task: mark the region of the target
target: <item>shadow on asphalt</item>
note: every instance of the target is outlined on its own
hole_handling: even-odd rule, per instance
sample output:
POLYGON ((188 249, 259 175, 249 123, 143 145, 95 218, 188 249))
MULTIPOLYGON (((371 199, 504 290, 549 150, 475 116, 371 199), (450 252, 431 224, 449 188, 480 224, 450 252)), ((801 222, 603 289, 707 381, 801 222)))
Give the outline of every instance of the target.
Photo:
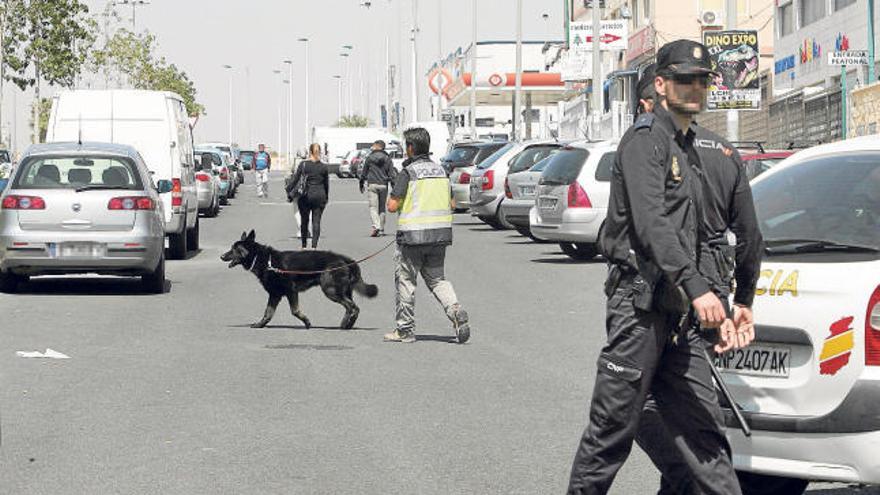
MULTIPOLYGON (((575 260, 561 253, 560 256, 555 258, 540 258, 529 260, 534 263, 549 264, 574 265, 597 264, 604 264, 605 260, 598 257, 591 260, 575 260)), ((548 254, 555 254, 553 253, 545 253, 548 254)))
POLYGON ((374 331, 379 330, 379 328, 373 327, 355 327, 351 329, 342 329, 338 326, 321 326, 313 325, 307 330, 304 325, 276 325, 270 324, 260 328, 253 328, 248 324, 238 324, 236 325, 228 325, 227 328, 239 328, 257 331, 274 330, 298 330, 302 331, 321 330, 333 330, 342 332, 357 331, 374 331))
MULTIPOLYGON (((55 296, 59 295, 74 296, 116 295, 135 296, 153 296, 157 295, 144 290, 139 277, 123 278, 98 278, 80 277, 68 278, 46 277, 44 278, 34 278, 29 281, 18 286, 15 294, 45 296, 55 296)), ((166 278, 165 287, 165 293, 171 292, 172 282, 166 278)))
POLYGON ((470 228, 469 230, 473 232, 497 232, 498 230, 491 227, 486 227, 484 228, 470 228))
POLYGON ((439 335, 424 335, 416 334, 416 341, 418 342, 422 341, 429 342, 456 343, 457 339, 454 337, 446 335, 441 336, 439 335))
POLYGON ((852 486, 844 487, 807 489, 805 494, 812 495, 880 495, 880 487, 876 486, 862 486, 854 485, 852 486))

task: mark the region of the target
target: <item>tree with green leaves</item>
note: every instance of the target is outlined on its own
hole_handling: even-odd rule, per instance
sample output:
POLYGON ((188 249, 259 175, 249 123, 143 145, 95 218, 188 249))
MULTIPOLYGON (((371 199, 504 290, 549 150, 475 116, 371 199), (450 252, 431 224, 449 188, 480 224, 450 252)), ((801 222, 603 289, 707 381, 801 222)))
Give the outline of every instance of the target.
POLYGON ((337 122, 336 127, 352 128, 356 128, 367 127, 369 124, 369 120, 367 117, 358 115, 347 115, 349 116, 344 116, 337 122))
POLYGON ((188 114, 193 118, 204 114, 204 107, 196 101, 196 91, 195 86, 186 73, 174 64, 169 62, 163 57, 157 59, 154 54, 156 42, 155 36, 148 33, 139 35, 121 28, 107 42, 103 49, 94 51, 92 55, 92 63, 96 71, 101 70, 114 74, 120 79, 125 79, 130 86, 136 89, 170 91, 178 94, 183 98, 188 114))
MULTIPOLYGON (((68 88, 74 85, 84 66, 94 41, 94 21, 88 17, 88 7, 78 0, 3 0, 0 4, 0 23, 2 56, 0 56, 0 70, 4 79, 11 81, 23 90, 33 85, 35 92, 33 111, 33 123, 39 122, 41 82, 68 88)), ((35 143, 39 137, 39 131, 35 127, 33 136, 35 143)))

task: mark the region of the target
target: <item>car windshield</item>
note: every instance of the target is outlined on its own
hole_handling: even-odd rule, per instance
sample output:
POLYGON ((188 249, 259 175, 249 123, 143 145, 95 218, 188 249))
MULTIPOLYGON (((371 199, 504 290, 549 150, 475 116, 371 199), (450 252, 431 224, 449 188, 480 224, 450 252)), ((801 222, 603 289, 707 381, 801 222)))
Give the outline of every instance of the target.
POLYGON ((536 163, 553 154, 559 151, 561 147, 557 145, 540 145, 527 148, 515 157, 513 159, 510 164, 508 173, 512 174, 532 168, 536 163))
POLYGON ((579 148, 567 149, 552 155, 542 173, 541 180, 542 184, 565 185, 571 184, 578 176, 589 155, 587 150, 579 148))
POLYGON ((480 163, 477 167, 479 169, 486 169, 490 167, 499 159, 503 156, 515 146, 513 143, 508 143, 501 147, 482 161, 480 163))
POLYGON ((86 156, 55 156, 51 157, 38 157, 26 159, 19 168, 13 187, 17 189, 79 189, 84 188, 143 189, 141 179, 133 162, 127 159, 118 157, 86 156))
POLYGON ((446 156, 442 158, 442 161, 449 162, 459 162, 472 160, 477 154, 479 150, 477 147, 471 146, 459 146, 452 149, 446 156))
POLYGON ((254 157, 254 152, 248 151, 242 151, 240 155, 240 159, 245 163, 250 163, 253 161, 254 157))
POLYGON ((762 159, 745 160, 743 165, 744 165, 748 179, 750 180, 765 172, 783 160, 783 158, 766 158, 762 159))
POLYGON ((821 241, 832 244, 880 248, 880 152, 862 152, 812 158, 757 181, 753 186, 753 195, 760 227, 767 246, 777 246, 795 241, 821 241))

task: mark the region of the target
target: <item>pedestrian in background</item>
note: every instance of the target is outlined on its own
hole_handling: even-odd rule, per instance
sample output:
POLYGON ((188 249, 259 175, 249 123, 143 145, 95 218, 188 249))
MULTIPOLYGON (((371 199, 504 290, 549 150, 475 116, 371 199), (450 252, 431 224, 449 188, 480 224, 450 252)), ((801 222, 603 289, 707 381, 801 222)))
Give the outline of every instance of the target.
POLYGON ((313 143, 309 149, 309 159, 302 161, 293 177, 293 184, 297 184, 302 179, 305 183, 304 193, 297 199, 301 219, 300 232, 302 248, 306 250, 309 234, 309 227, 311 222, 312 241, 310 246, 316 250, 321 232, 321 223, 323 212, 328 202, 329 196, 329 173, 327 165, 321 161, 321 146, 317 143, 313 143))
MULTIPOLYGON (((712 73, 706 47, 686 39, 668 44, 658 51, 655 84, 657 101, 652 113, 643 113, 622 138, 614 165, 606 226, 599 241, 601 251, 611 265, 605 287, 607 340, 600 354, 588 425, 575 455, 568 494, 606 494, 632 448, 648 392, 654 396, 661 416, 691 474, 696 489, 703 493, 740 495, 740 489, 730 456, 730 447, 720 423, 721 413, 705 351, 707 342, 690 321, 698 318, 702 329, 717 328, 729 322, 724 305, 712 291, 711 282, 699 269, 698 253, 702 250, 704 198, 693 118, 704 106, 708 76, 712 73)), ((738 338, 722 331, 721 339, 738 338)))
POLYGON ((258 144, 258 151, 255 155, 254 160, 255 179, 257 194, 258 197, 266 197, 268 193, 268 188, 269 172, 271 168, 271 158, 270 153, 266 152, 264 144, 258 144))
POLYGON ((415 341, 415 292, 419 273, 442 306, 453 325, 458 343, 465 343, 470 337, 468 314, 461 307, 451 283, 445 279, 445 259, 447 247, 452 244, 452 202, 450 181, 443 167, 431 161, 429 156, 430 146, 430 136, 424 128, 411 128, 404 132, 407 159, 402 172, 397 175, 393 189, 388 200, 387 210, 392 213, 399 212, 397 232, 397 248, 395 254, 396 314, 396 330, 383 336, 385 341, 410 343, 415 341))
POLYGON ((385 150, 387 144, 382 140, 377 140, 372 146, 372 152, 366 157, 359 184, 361 193, 365 192, 365 182, 367 186, 370 214, 372 223, 371 238, 384 235, 386 216, 386 206, 388 190, 388 184, 393 183, 396 173, 392 159, 385 150))

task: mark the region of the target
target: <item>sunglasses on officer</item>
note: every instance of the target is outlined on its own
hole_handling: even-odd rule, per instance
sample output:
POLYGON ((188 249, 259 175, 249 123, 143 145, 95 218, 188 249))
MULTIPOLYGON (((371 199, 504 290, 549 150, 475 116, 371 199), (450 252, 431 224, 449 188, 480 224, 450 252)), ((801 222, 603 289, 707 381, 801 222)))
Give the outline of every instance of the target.
POLYGON ((676 84, 687 85, 691 85, 695 82, 699 83, 703 86, 708 86, 710 79, 708 75, 704 74, 686 74, 674 73, 669 76, 676 84))

